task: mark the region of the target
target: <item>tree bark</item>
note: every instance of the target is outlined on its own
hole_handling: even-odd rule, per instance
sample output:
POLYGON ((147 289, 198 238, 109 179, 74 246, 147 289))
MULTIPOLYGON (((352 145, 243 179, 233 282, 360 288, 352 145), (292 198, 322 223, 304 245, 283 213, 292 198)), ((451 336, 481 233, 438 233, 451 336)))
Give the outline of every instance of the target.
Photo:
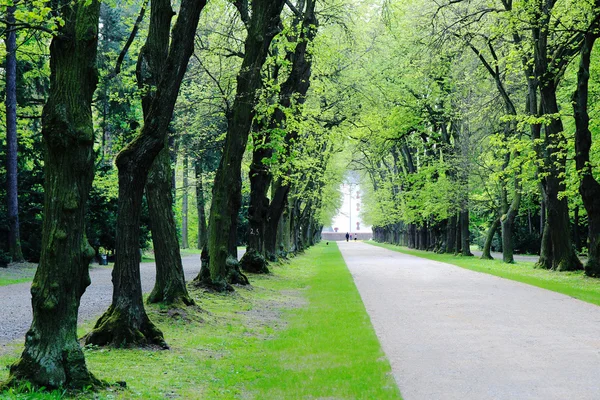
POLYGON ((206 243, 207 239, 207 229, 206 222, 205 203, 206 203, 204 191, 203 179, 203 175, 202 160, 196 160, 195 163, 196 187, 197 215, 198 213, 198 249, 203 249, 206 243))
POLYGON ((241 164, 249 133, 255 112, 254 107, 257 100, 257 91, 262 85, 261 69, 266 59, 271 42, 278 30, 280 23, 280 16, 285 0, 253 0, 252 5, 252 15, 249 21, 248 34, 245 44, 245 54, 237 81, 237 92, 232 111, 228 118, 228 128, 222 157, 216 175, 213 190, 212 203, 209 220, 208 256, 211 284, 217 290, 226 290, 233 279, 240 277, 238 272, 230 267, 226 260, 230 257, 229 240, 234 228, 241 202, 241 164))
POLYGON ((81 389, 99 383, 87 369, 83 353, 77 339, 77 321, 80 299, 90 282, 88 267, 94 253, 85 236, 86 205, 94 174, 94 135, 91 104, 97 81, 96 59, 100 2, 93 0, 88 2, 56 2, 53 6, 64 22, 58 29, 50 44, 50 90, 48 100, 43 110, 42 131, 44 146, 45 199, 41 259, 31 288, 33 315, 33 321, 25 339, 25 348, 19 360, 11 366, 8 385, 17 385, 20 380, 27 380, 35 385, 49 388, 66 387, 81 389))
MULTIPOLYGON (((544 198, 547 210, 545 229, 544 236, 546 240, 538 263, 539 267, 561 271, 567 271, 583 269, 581 262, 578 258, 572 245, 570 230, 570 224, 567 197, 559 198, 559 194, 567 189, 563 178, 566 170, 566 158, 556 153, 565 147, 566 141, 563 132, 562 120, 558 117, 552 119, 545 127, 545 137, 544 141, 546 148, 545 169, 548 174, 543 180, 544 198)), ((545 115, 559 115, 559 110, 556 98, 556 88, 553 82, 544 82, 541 86, 541 104, 545 115)))
POLYGON ((452 214, 447 220, 446 235, 446 247, 445 252, 450 254, 454 254, 456 250, 456 235, 457 227, 456 229, 457 221, 456 214, 452 214))
POLYGON ((600 277, 600 183, 594 178, 590 161, 590 151, 592 143, 592 137, 589 125, 588 101, 589 95, 589 86, 591 55, 594 44, 598 36, 590 32, 586 37, 581 52, 581 58, 578 73, 577 89, 573 96, 573 104, 576 127, 575 137, 576 157, 576 168, 580 175, 579 191, 588 215, 589 242, 588 247, 588 260, 585 266, 585 274, 594 277, 600 277))
POLYGON ((495 218, 487 233, 485 241, 481 258, 482 259, 492 260, 493 258, 491 254, 491 247, 494 236, 496 232, 500 226, 500 218, 495 218))
POLYGON ((500 217, 501 225, 502 244, 503 254, 503 262, 508 263, 514 263, 514 242, 513 233, 514 223, 517 216, 521 201, 522 194, 521 193, 521 187, 519 178, 515 176, 515 182, 514 197, 509 207, 508 204, 508 199, 504 199, 506 212, 500 217))
POLYGON ((16 32, 13 25, 15 22, 15 6, 8 6, 6 12, 7 29, 6 38, 6 73, 6 140, 7 144, 6 155, 7 202, 7 207, 9 227, 9 252, 13 262, 20 262, 24 261, 20 240, 20 229, 18 207, 18 163, 17 114, 16 110, 17 106, 16 86, 17 74, 16 41, 16 32))
POLYGON ((149 173, 146 185, 146 194, 149 210, 156 263, 156 279, 154 288, 147 299, 148 303, 164 303, 171 306, 191 305, 195 303, 188 294, 177 237, 177 231, 173 209, 172 180, 169 147, 166 143, 164 148, 160 151, 153 163, 149 173))
POLYGON ((185 153, 183 161, 183 177, 182 200, 182 227, 181 231, 182 241, 182 249, 189 249, 188 232, 188 186, 189 182, 188 177, 188 173, 189 161, 187 153, 185 153))
POLYGON ((469 227, 470 223, 469 212, 468 208, 465 207, 460 213, 461 224, 461 255, 464 256, 472 257, 473 255, 470 250, 470 232, 469 227))
POLYGON ((205 0, 182 0, 179 15, 171 33, 171 42, 169 47, 169 28, 173 13, 169 0, 154 0, 151 4, 151 13, 148 37, 138 60, 138 81, 149 83, 157 82, 156 89, 142 99, 145 117, 143 128, 136 138, 119 153, 116 162, 119 173, 119 202, 117 224, 117 237, 116 260, 113 272, 114 291, 112 304, 86 338, 86 344, 111 345, 119 347, 156 345, 166 347, 162 334, 149 319, 143 306, 139 265, 140 261, 139 246, 140 210, 144 188, 150 167, 168 139, 168 129, 179 90, 189 59, 193 52, 194 41, 200 13, 206 4, 205 0))
MULTIPOLYGON (((318 23, 315 17, 315 1, 309 0, 306 5, 306 10, 302 19, 297 14, 295 23, 299 28, 299 34, 294 52, 288 53, 287 59, 292 62, 292 68, 286 81, 282 83, 279 95, 279 107, 275 110, 274 115, 267 129, 258 130, 254 137, 254 147, 253 160, 250 172, 251 192, 249 213, 250 231, 248 246, 248 250, 241 261, 243 270, 249 270, 246 266, 246 259, 254 261, 252 271, 268 272, 266 265, 266 260, 273 261, 277 259, 276 238, 278 224, 289 189, 289 183, 280 181, 276 186, 279 192, 273 192, 271 204, 266 196, 272 181, 272 175, 270 169, 262 160, 272 158, 274 151, 271 142, 271 129, 278 127, 284 128, 286 116, 283 110, 291 108, 294 95, 298 104, 303 104, 310 85, 312 58, 307 50, 309 45, 315 38, 318 23)), ((286 143, 290 142, 290 136, 288 132, 286 143)))
POLYGON ((269 143, 270 139, 269 129, 265 128, 266 132, 254 134, 254 148, 252 161, 249 174, 251 187, 250 196, 250 203, 248 211, 249 230, 247 248, 246 252, 240 262, 241 267, 245 272, 260 273, 268 273, 267 261, 265 255, 266 221, 269 208, 269 201, 267 194, 272 178, 270 171, 268 166, 264 164, 263 160, 272 156, 273 150, 269 143))

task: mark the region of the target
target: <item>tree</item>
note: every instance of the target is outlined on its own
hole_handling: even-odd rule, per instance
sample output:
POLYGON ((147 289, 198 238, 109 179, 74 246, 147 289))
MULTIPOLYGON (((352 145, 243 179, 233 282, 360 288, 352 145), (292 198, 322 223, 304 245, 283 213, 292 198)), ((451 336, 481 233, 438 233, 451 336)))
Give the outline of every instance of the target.
MULTIPOLYGON (((282 140, 275 137, 283 134, 283 144, 279 146, 289 149, 293 147, 298 134, 295 130, 285 126, 286 113, 293 112, 292 107, 304 104, 310 84, 312 57, 308 48, 316 36, 318 23, 315 16, 316 1, 307 1, 305 10, 296 8, 291 30, 297 32, 287 39, 296 44, 294 50, 288 50, 284 61, 292 65, 287 78, 283 83, 273 82, 274 86, 282 85, 277 96, 279 104, 276 104, 272 114, 266 113, 259 116, 258 131, 253 134, 253 159, 250 169, 251 190, 249 212, 250 231, 247 250, 240 262, 243 270, 251 272, 267 272, 266 259, 275 260, 277 252, 276 240, 279 221, 283 212, 289 190, 289 183, 281 181, 274 183, 270 202, 267 195, 273 179, 273 174, 268 164, 273 162, 274 155, 284 161, 286 150, 281 147, 277 156, 277 142, 282 140)), ((275 76, 281 75, 280 67, 276 66, 277 71, 271 75, 275 76)))
POLYGON ((7 197, 8 203, 9 235, 9 251, 13 262, 20 262, 24 260, 21 247, 19 216, 18 197, 17 150, 17 83, 16 28, 14 27, 16 6, 12 5, 7 7, 6 22, 7 22, 6 37, 6 117, 7 161, 7 197))
MULTIPOLYGON (((573 95, 573 105, 576 128, 575 133, 576 167, 580 175, 579 191, 589 217, 589 249, 588 260, 585 266, 586 275, 600 278, 600 184, 594 177, 590 160, 590 151, 592 143, 592 136, 589 124, 590 119, 588 109, 591 56, 596 41, 600 36, 600 14, 591 30, 585 34, 584 40, 581 50, 580 61, 577 78, 577 88, 573 95)), ((600 8, 600 3, 595 6, 600 8)))
POLYGON ((25 347, 20 359, 11 367, 9 384, 15 384, 20 380, 27 380, 38 386, 83 388, 99 383, 87 369, 83 353, 77 340, 77 318, 80 299, 90 282, 88 266, 94 252, 87 241, 85 233, 85 221, 86 203, 93 178, 94 164, 94 139, 91 104, 97 81, 96 61, 100 2, 92 0, 72 2, 60 1, 53 3, 52 12, 63 20, 63 24, 57 27, 50 46, 51 64, 51 83, 49 97, 43 111, 43 135, 45 147, 45 196, 41 259, 31 288, 33 312, 33 322, 26 336, 25 347))
POLYGON ((138 244, 139 234, 140 211, 144 189, 149 171, 158 154, 165 146, 168 129, 179 90, 189 59, 193 53, 194 37, 200 14, 207 2, 195 0, 182 0, 179 15, 172 30, 169 45, 169 28, 173 13, 169 0, 157 0, 151 3, 150 28, 145 46, 140 55, 137 75, 143 79, 155 76, 152 71, 161 71, 154 95, 145 98, 147 110, 142 130, 136 138, 119 153, 116 162, 119 172, 119 211, 117 223, 117 240, 116 259, 113 275, 114 292, 112 304, 85 339, 87 344, 123 346, 154 345, 166 347, 162 333, 150 320, 144 310, 139 269, 140 255, 138 244))
POLYGON ((272 40, 278 32, 280 23, 280 16, 285 0, 253 0, 250 15, 248 2, 243 0, 235 3, 247 28, 247 35, 243 62, 238 75, 236 97, 228 119, 227 134, 223 154, 215 179, 212 203, 209 219, 208 250, 203 262, 204 276, 200 273, 199 280, 207 280, 207 271, 210 271, 209 282, 204 282, 219 290, 226 290, 230 283, 248 283, 247 278, 240 273, 236 262, 231 259, 237 258, 235 244, 237 214, 241 204, 241 164, 255 112, 254 108, 257 102, 257 91, 262 87, 261 70, 266 58, 272 40))

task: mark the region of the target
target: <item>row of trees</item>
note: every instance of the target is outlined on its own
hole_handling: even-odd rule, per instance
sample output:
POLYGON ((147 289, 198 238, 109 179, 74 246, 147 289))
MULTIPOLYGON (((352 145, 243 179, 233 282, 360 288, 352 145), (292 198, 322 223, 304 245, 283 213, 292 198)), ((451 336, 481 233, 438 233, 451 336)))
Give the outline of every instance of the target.
POLYGON ((491 249, 502 250, 504 262, 512 263, 514 251, 539 253, 538 267, 562 271, 583 269, 577 252, 587 254, 585 273, 590 276, 600 276, 598 212, 598 156, 593 139, 596 133, 598 74, 594 75, 597 56, 592 48, 600 33, 600 3, 592 0, 574 2, 546 0, 526 1, 485 1, 387 2, 386 27, 372 27, 375 38, 372 46, 376 67, 368 69, 368 82, 361 88, 372 100, 371 112, 363 114, 353 133, 356 151, 355 164, 363 173, 369 192, 365 201, 367 221, 373 224, 377 240, 399 243, 421 249, 470 255, 470 244, 474 239, 483 249, 483 258, 491 258, 491 249), (388 60, 378 57, 383 51, 391 53, 388 60))
POLYGON ((76 335, 79 301, 90 281, 89 262, 102 251, 114 253, 113 302, 84 340, 87 344, 122 347, 151 346, 167 347, 166 339, 145 311, 140 278, 140 247, 145 247, 150 227, 157 268, 156 284, 147 301, 179 308, 195 304, 186 286, 179 248, 180 225, 188 233, 190 170, 194 170, 198 248, 202 248, 202 268, 194 284, 220 291, 233 290, 232 284, 249 284, 246 272, 268 272, 267 262, 307 248, 319 240, 321 229, 338 207, 337 185, 343 172, 341 139, 343 91, 324 90, 343 70, 328 45, 345 27, 334 17, 337 10, 350 9, 343 2, 249 0, 223 1, 183 0, 177 6, 166 0, 109 6, 94 0, 46 4, 12 3, 6 7, 6 64, 7 146, 3 154, 7 160, 6 253, 15 261, 40 258, 32 289, 33 320, 21 358, 11 367, 9 385, 26 379, 39 386, 80 388, 100 383, 87 369, 76 335), (45 200, 36 212, 38 229, 19 233, 18 208, 32 210, 31 191, 45 200), (34 106, 13 97, 19 91, 37 96, 34 106), (16 93, 8 72, 11 56, 16 66, 16 93), (39 179, 24 191, 16 176, 39 179), (26 57, 34 61, 35 77, 24 74, 26 57), (238 263, 237 244, 248 242, 247 254, 238 263), (174 206, 173 189, 183 192, 181 210, 174 206), (32 115, 14 114, 15 104, 32 115), (182 180, 173 166, 183 162, 182 180), (13 136, 8 133, 16 120, 19 125, 13 136), (239 228, 247 219, 247 238, 239 228), (40 239, 39 252, 30 244, 40 239), (28 243, 26 252, 19 250, 20 243, 28 243), (321 76, 312 74, 317 66, 321 76), (35 158, 42 153, 43 163, 35 158))

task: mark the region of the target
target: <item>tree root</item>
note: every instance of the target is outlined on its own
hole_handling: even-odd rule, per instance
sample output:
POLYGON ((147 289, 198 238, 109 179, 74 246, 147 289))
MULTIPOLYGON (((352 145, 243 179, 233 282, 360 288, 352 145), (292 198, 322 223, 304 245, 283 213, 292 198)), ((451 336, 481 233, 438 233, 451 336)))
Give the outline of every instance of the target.
POLYGON ((244 254, 239 263, 239 265, 244 272, 254 273, 259 274, 268 274, 269 270, 267 266, 268 263, 264 256, 255 250, 251 249, 244 254))
POLYGON ((121 310, 112 305, 97 322, 93 330, 83 338, 86 345, 109 346, 121 348, 157 347, 163 349, 169 349, 162 333, 150 320, 142 309, 142 315, 133 317, 128 315, 121 310))

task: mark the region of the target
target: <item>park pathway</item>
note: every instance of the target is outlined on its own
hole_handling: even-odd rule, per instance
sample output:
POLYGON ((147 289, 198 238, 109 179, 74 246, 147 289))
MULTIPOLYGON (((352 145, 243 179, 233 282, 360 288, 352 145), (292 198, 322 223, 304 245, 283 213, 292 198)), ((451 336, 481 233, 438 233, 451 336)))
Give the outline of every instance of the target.
POLYGON ((405 400, 485 400, 489 399, 522 400, 587 400, 600 400, 600 308, 554 292, 441 263, 407 255, 359 242, 337 242, 357 286, 383 348, 391 363, 394 376, 405 400))
MULTIPOLYGON (((23 339, 26 332, 30 328, 32 317, 30 288, 31 282, 0 287, 1 306, 0 311, 0 355, 11 341, 23 339)), ((82 297, 79 312, 79 322, 97 319, 111 304, 113 286, 111 276, 112 268, 96 266, 90 269, 91 284, 82 297)), ((155 284, 155 263, 141 263, 140 268, 143 293, 150 292, 155 284)), ((187 281, 194 279, 198 274, 200 267, 200 255, 182 257, 185 276, 187 281)))

